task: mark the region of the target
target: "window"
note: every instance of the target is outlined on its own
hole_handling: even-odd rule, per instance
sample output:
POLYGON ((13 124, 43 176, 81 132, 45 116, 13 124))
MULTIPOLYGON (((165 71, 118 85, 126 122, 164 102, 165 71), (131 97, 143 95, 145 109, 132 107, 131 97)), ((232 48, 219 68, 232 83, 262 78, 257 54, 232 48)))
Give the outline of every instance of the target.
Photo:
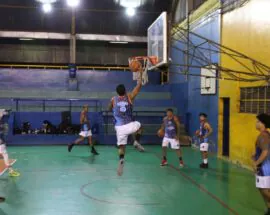
POLYGON ((247 88, 240 88, 240 112, 243 113, 252 113, 256 114, 261 113, 270 113, 270 87, 249 87, 247 88))

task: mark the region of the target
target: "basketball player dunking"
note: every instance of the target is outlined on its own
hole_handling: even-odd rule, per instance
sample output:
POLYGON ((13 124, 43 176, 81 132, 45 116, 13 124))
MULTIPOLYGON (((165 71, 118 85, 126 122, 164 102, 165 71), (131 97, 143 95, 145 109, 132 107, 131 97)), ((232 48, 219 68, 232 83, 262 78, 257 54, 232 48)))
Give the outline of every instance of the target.
POLYGON ((99 154, 95 149, 92 143, 92 134, 90 126, 90 122, 88 118, 88 106, 84 104, 83 109, 80 115, 80 122, 81 128, 80 137, 73 143, 68 145, 68 150, 70 153, 75 144, 80 144, 86 138, 88 139, 88 143, 90 147, 91 145, 91 153, 95 155, 97 155, 99 154))
POLYGON ((256 186, 259 190, 263 198, 267 208, 265 215, 270 215, 270 134, 268 130, 266 129, 270 128, 270 115, 266 114, 261 114, 256 117, 258 118, 257 119, 256 128, 260 133, 257 138, 256 143, 256 147, 255 145, 256 150, 255 154, 252 158, 254 162, 254 168, 256 175, 256 186))
MULTIPOLYGON (((167 116, 163 119, 163 123, 159 132, 164 133, 165 133, 162 144, 162 153, 163 157, 162 161, 160 165, 163 166, 167 165, 167 159, 166 155, 167 149, 170 143, 171 148, 175 150, 179 159, 180 168, 181 167, 185 166, 184 165, 182 158, 182 152, 181 152, 179 139, 180 135, 180 123, 178 117, 173 114, 173 110, 171 109, 167 109, 167 116)), ((159 134, 157 135, 161 136, 163 135, 159 134)))
POLYGON ((200 168, 208 168, 208 150, 209 144, 208 137, 212 134, 213 130, 209 123, 208 124, 207 118, 207 114, 203 113, 201 113, 199 114, 200 120, 200 129, 196 131, 196 135, 199 137, 200 141, 200 149, 202 156, 203 161, 200 165, 200 168))
POLYGON ((140 137, 141 133, 141 124, 137 121, 133 121, 133 103, 135 98, 141 90, 142 84, 141 78, 131 93, 127 93, 124 85, 118 85, 116 89, 118 95, 112 98, 109 106, 109 110, 114 112, 113 113, 115 121, 115 128, 116 132, 118 149, 119 157, 119 163, 117 172, 120 177, 123 173, 124 162, 125 150, 127 144, 128 136, 132 134, 136 133, 135 137, 135 141, 139 142, 140 137))

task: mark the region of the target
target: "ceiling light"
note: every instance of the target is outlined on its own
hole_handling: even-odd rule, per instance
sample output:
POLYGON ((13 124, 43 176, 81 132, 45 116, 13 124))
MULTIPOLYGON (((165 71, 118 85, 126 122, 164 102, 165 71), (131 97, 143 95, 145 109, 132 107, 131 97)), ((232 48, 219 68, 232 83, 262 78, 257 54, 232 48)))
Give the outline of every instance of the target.
POLYGON ((77 7, 78 6, 80 1, 78 0, 67 0, 67 5, 71 7, 77 7))
POLYGON ((145 4, 146 2, 146 0, 115 0, 116 3, 121 5, 121 6, 125 7, 129 8, 127 7, 135 8, 139 7, 145 4))
POLYGON ((136 11, 135 8, 131 7, 127 7, 129 8, 126 8, 126 14, 131 17, 134 16, 136 11))
POLYGON ((19 38, 19 40, 24 41, 30 41, 34 39, 30 38, 19 38))
POLYGON ((128 42, 126 41, 110 41, 111 44, 128 44, 128 42))
POLYGON ((44 3, 42 6, 43 11, 46 13, 48 13, 52 11, 52 5, 49 3, 44 3))

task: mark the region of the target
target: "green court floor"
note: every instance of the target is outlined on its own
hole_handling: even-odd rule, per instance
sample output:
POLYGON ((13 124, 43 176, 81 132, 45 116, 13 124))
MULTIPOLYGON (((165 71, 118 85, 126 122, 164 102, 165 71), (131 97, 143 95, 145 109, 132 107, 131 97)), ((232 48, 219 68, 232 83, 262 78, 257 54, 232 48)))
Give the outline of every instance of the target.
POLYGON ((189 148, 184 148, 184 160, 187 166, 183 169, 178 169, 178 163, 175 153, 170 150, 168 157, 170 165, 166 167, 160 167, 160 146, 146 146, 148 152, 140 153, 129 147, 127 151, 125 170, 122 177, 116 176, 117 158, 117 151, 115 147, 103 146, 96 146, 101 155, 95 157, 91 157, 87 146, 74 147, 72 153, 68 153, 66 147, 60 146, 45 146, 43 147, 9 147, 10 157, 18 159, 15 167, 21 171, 21 177, 15 178, 9 178, 6 174, 0 177, 0 195, 8 198, 5 203, 0 204, 0 214, 17 215, 180 215, 221 215, 232 214, 259 215, 263 214, 264 206, 260 196, 254 185, 254 178, 251 172, 212 157, 210 159, 211 168, 207 170, 202 170, 197 167, 200 162, 200 156, 199 152, 189 148))

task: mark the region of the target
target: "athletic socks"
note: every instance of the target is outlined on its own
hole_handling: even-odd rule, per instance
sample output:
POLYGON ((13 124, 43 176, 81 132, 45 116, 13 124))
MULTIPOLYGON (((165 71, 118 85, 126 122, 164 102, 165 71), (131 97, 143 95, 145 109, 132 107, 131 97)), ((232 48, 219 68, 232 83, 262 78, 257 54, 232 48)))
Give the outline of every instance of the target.
POLYGON ((182 157, 179 157, 179 161, 182 161, 182 157))
POLYGON ((206 164, 208 164, 208 159, 203 159, 203 163, 206 164))
POLYGON ((120 158, 118 166, 117 171, 118 176, 121 176, 123 174, 124 162, 124 155, 119 155, 119 160, 120 158))
POLYGON ((166 156, 163 156, 163 160, 167 161, 167 160, 166 156))
POLYGON ((120 154, 119 156, 119 160, 124 160, 124 154, 120 154))

